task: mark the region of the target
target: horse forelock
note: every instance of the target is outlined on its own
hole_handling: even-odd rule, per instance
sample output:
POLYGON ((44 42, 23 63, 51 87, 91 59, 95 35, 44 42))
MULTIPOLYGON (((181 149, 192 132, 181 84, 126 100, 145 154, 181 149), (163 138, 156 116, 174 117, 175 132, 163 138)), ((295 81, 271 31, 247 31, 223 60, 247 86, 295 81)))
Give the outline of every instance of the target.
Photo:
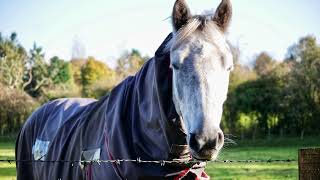
POLYGON ((190 19, 188 23, 179 30, 175 32, 173 32, 173 37, 167 44, 165 48, 165 52, 171 52, 169 51, 174 50, 178 47, 188 38, 193 34, 198 31, 206 40, 210 42, 214 42, 214 38, 213 34, 223 34, 223 33, 214 21, 212 21, 212 15, 210 14, 208 15, 197 15, 190 19))

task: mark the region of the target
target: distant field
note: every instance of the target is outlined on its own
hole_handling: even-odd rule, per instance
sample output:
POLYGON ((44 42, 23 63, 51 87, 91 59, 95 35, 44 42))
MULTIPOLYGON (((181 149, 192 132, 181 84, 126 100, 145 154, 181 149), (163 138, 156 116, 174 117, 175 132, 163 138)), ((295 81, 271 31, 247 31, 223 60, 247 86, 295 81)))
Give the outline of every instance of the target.
MULTIPOLYGON (((297 153, 299 148, 304 147, 320 147, 320 137, 315 137, 302 140, 295 138, 290 138, 271 140, 273 141, 260 140, 253 142, 249 141, 239 142, 235 145, 231 145, 227 146, 223 149, 219 159, 222 160, 251 160, 288 159, 297 159, 298 154, 297 153)), ((209 163, 207 167, 206 172, 214 179, 280 179, 298 179, 298 167, 297 163, 209 163)), ((0 159, 14 159, 14 141, 12 140, 0 141, 0 159)), ((15 164, 4 163, 0 163, 0 180, 10 180, 15 179, 15 164)))

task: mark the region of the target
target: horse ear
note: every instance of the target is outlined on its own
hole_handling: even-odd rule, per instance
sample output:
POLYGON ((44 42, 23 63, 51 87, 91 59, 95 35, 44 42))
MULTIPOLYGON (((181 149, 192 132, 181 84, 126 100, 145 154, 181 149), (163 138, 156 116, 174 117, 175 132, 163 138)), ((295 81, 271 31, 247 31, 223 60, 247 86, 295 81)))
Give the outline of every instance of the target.
POLYGON ((187 21, 192 18, 191 12, 190 11, 185 1, 186 0, 176 0, 176 2, 175 2, 172 14, 172 21, 174 30, 177 31, 189 22, 187 21))
POLYGON ((213 19, 221 29, 224 33, 226 31, 231 21, 232 15, 232 8, 230 0, 222 0, 222 1, 218 7, 213 18, 213 19))

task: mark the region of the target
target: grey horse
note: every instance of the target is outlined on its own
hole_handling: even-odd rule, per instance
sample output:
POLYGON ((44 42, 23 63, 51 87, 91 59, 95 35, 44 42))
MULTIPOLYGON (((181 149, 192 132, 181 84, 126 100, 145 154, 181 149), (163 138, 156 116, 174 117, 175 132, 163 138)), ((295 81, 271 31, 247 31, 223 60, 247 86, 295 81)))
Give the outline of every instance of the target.
POLYGON ((200 161, 215 160, 224 143, 224 136, 220 127, 223 105, 227 94, 230 72, 233 66, 231 53, 225 38, 225 34, 231 18, 231 6, 229 0, 223 0, 213 16, 200 15, 192 16, 184 0, 176 0, 172 16, 173 30, 156 52, 154 57, 145 63, 137 74, 129 77, 118 85, 107 95, 99 100, 89 99, 60 99, 49 102, 38 109, 28 118, 16 141, 17 179, 63 179, 199 179, 209 179, 204 170, 205 163, 166 163, 141 163, 140 160, 183 160, 187 162, 195 159, 200 161), (114 161, 110 163, 95 163, 100 160, 121 160, 123 159, 137 160, 133 162, 114 161))

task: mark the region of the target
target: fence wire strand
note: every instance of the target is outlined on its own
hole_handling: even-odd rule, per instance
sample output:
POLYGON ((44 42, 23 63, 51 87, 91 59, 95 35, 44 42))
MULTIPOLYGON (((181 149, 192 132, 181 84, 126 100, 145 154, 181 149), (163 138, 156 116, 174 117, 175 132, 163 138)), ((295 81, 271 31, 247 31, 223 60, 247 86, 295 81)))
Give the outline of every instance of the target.
POLYGON ((293 159, 279 159, 259 160, 217 160, 209 161, 189 160, 176 159, 172 160, 141 160, 141 158, 136 158, 138 159, 126 159, 106 160, 93 160, 89 161, 83 160, 35 160, 24 160, 4 159, 0 159, 0 162, 10 163, 69 163, 73 165, 74 164, 88 164, 99 163, 97 164, 106 163, 114 163, 119 164, 128 162, 135 163, 146 163, 161 164, 159 165, 163 166, 166 164, 197 164, 205 162, 208 163, 284 163, 297 162, 297 160, 293 159))

